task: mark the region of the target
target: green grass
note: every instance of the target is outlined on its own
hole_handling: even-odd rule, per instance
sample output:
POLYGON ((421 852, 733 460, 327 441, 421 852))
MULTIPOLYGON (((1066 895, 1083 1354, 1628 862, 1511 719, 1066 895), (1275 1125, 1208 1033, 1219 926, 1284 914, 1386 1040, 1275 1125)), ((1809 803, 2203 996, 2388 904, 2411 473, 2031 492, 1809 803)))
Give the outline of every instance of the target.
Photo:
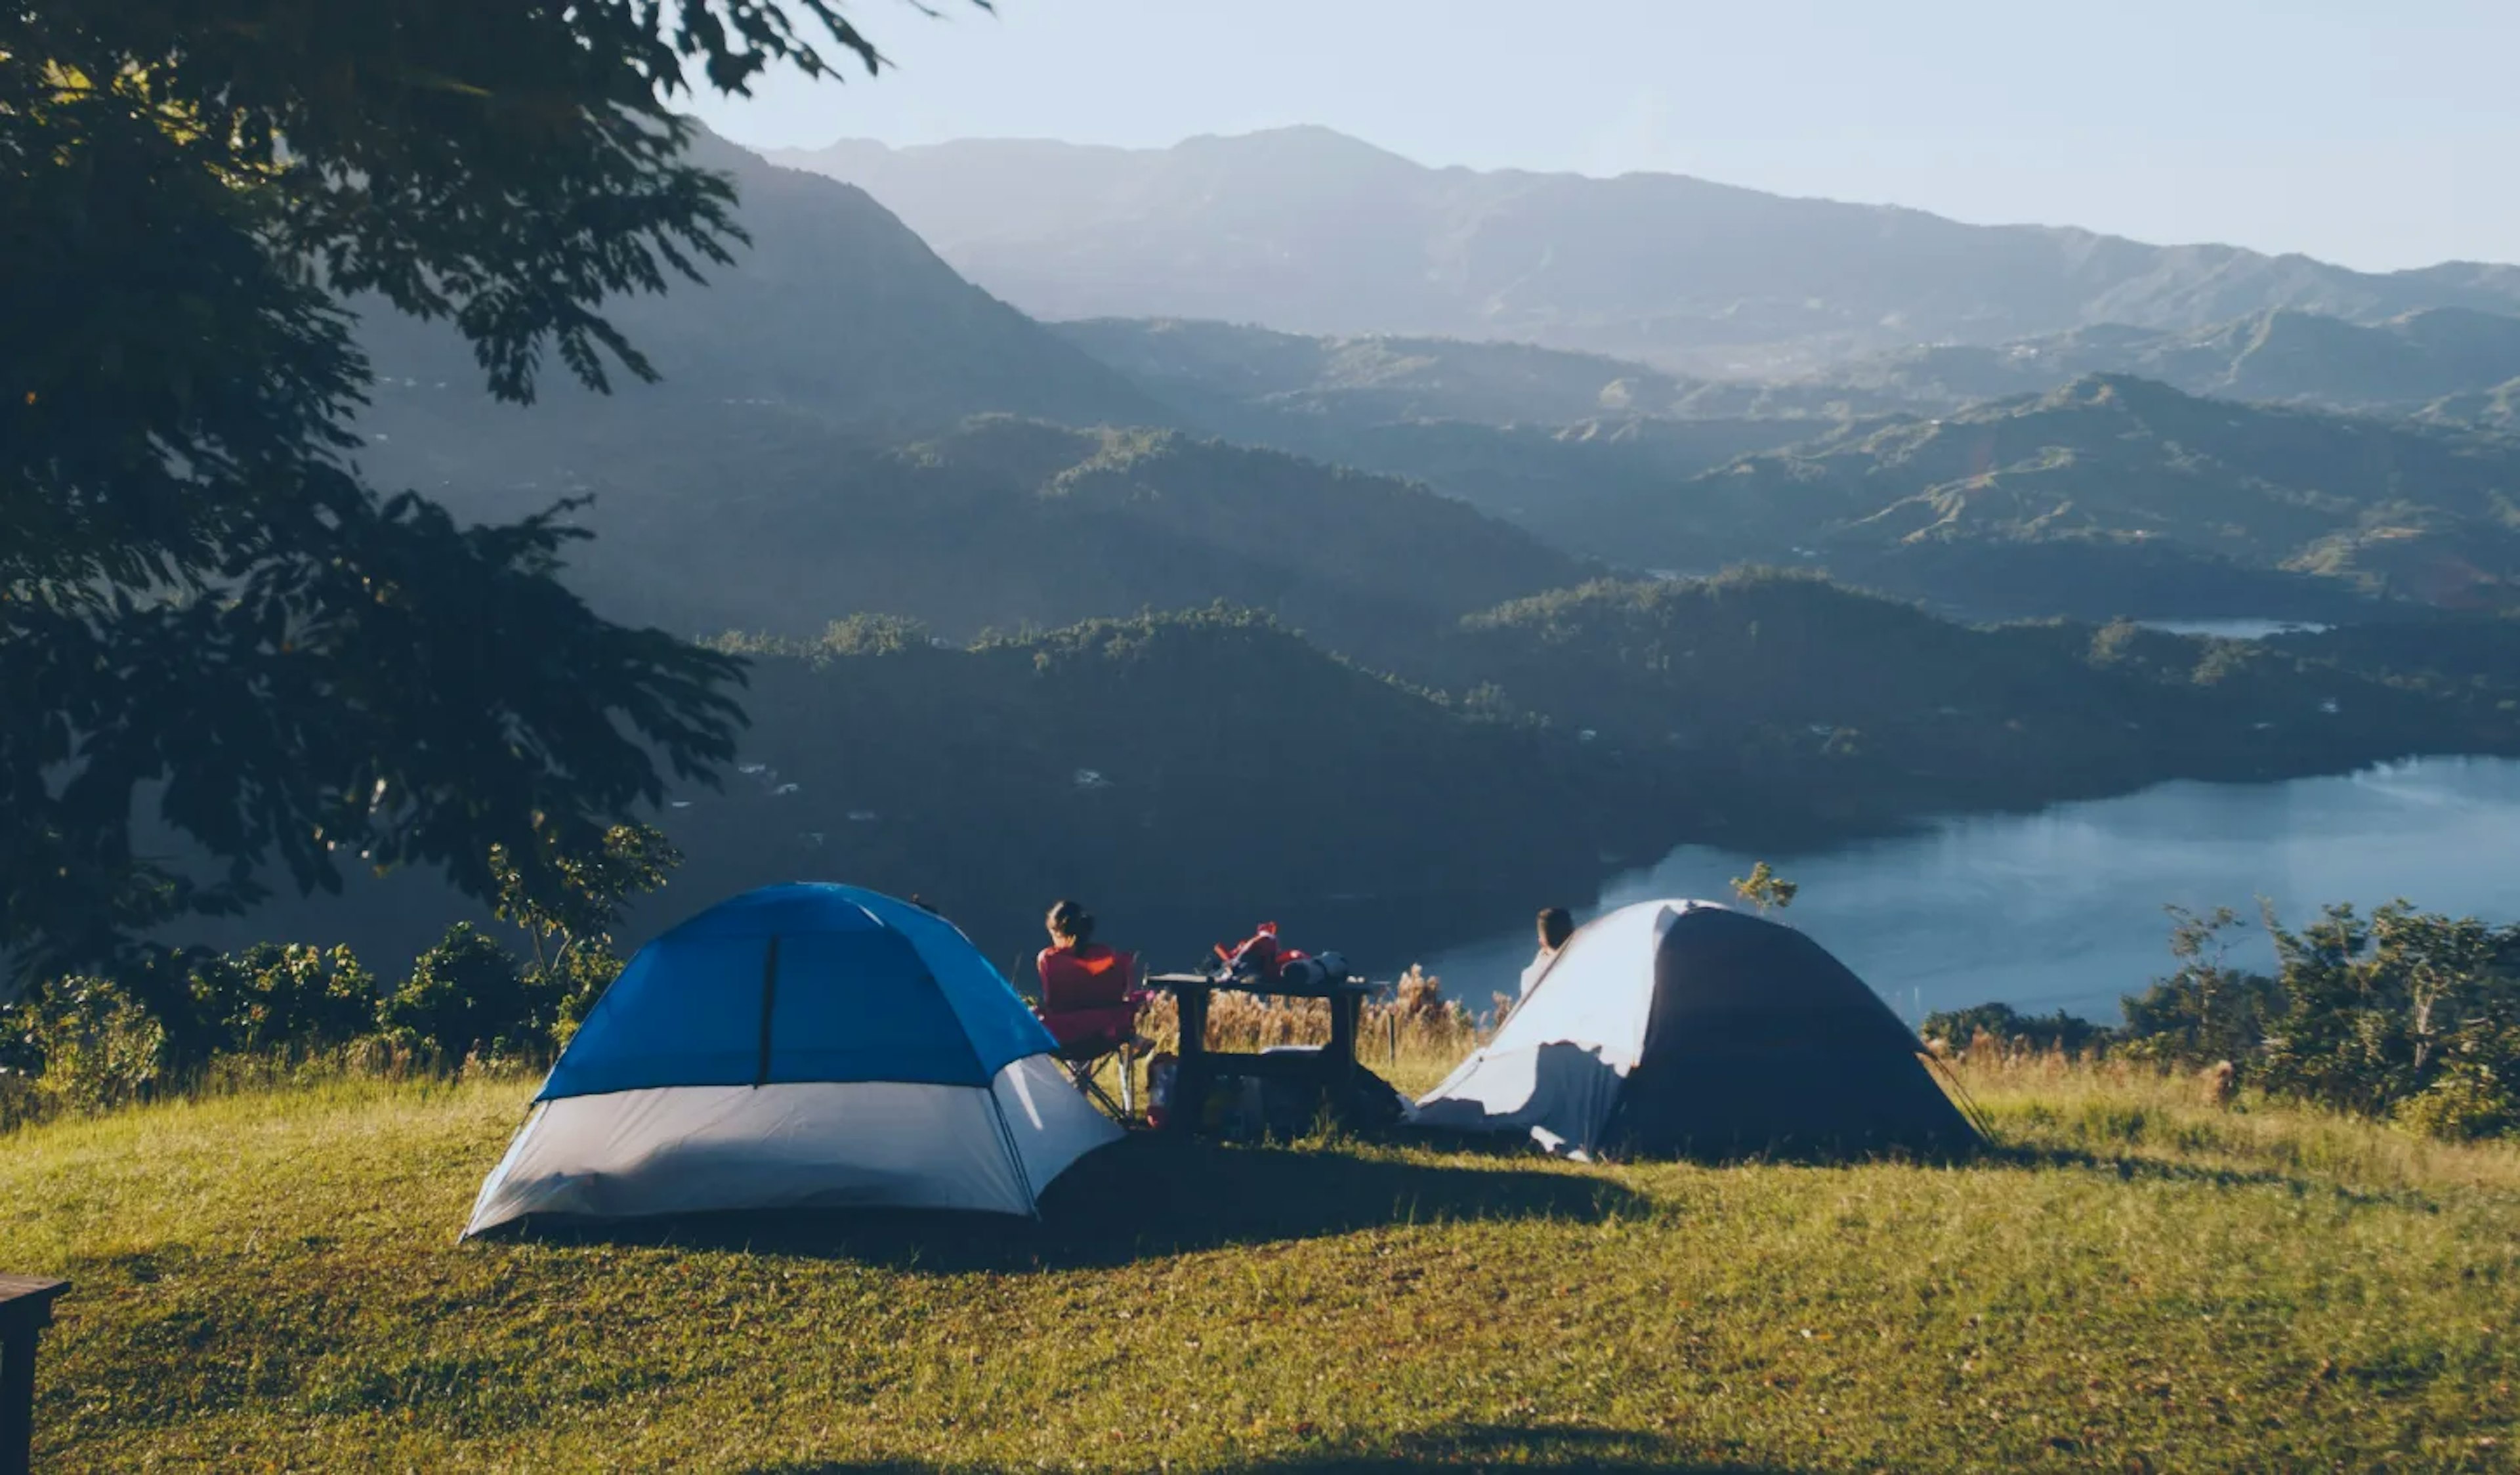
POLYGON ((1042 1225, 932 1218, 731 1220, 593 1238, 455 1243, 456 1229, 529 1093, 522 1083, 338 1083, 158 1106, 0 1136, 0 1268, 73 1279, 40 1364, 38 1455, 43 1469, 670 1469, 802 1472, 887 1466, 1350 1470, 1467 1463, 1778 1470, 2512 1468, 2520 1352, 2520 1151, 2442 1147, 2331 1118, 2192 1105, 2181 1086, 2033 1067, 1975 1081, 2007 1145, 1972 1167, 1563 1166, 1534 1156, 1326 1140, 1274 1149, 1123 1143, 1060 1180, 1042 1225))

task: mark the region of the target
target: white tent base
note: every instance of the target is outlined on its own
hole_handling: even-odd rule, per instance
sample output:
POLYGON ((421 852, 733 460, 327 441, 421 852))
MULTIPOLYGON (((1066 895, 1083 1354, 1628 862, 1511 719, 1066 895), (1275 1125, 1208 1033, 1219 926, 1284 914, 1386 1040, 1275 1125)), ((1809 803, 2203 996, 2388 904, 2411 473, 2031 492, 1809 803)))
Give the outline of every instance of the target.
POLYGON ((734 1210, 882 1207, 1035 1214, 1040 1190, 1085 1152, 1120 1137, 1120 1129, 1072 1087, 1046 1055, 1011 1062, 988 1087, 892 1083, 803 1083, 746 1086, 673 1086, 568 1097, 538 1104, 480 1191, 466 1236, 528 1216, 611 1219, 734 1210))

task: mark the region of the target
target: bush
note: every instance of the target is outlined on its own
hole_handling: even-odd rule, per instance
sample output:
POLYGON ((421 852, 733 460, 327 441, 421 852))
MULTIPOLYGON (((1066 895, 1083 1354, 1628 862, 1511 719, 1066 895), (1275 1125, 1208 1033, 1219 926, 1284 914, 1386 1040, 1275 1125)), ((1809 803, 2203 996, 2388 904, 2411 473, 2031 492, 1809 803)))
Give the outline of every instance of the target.
POLYGON ((2263 1057, 2264 1081, 2276 1091, 2369 1116, 2397 1117, 2459 1134, 2492 1129, 2500 1110, 2492 1104, 2500 1083, 2520 1079, 2520 927, 2495 931, 2474 920, 2421 913, 2401 900, 2362 917, 2350 906, 2332 906, 2298 936, 2275 928, 2286 1007, 2271 1027, 2263 1057))
POLYGON ((1957 1010, 1930 1013, 1920 1026, 1920 1035, 1964 1047, 1981 1034, 2008 1043, 2016 1042, 2042 1052, 2053 1049, 2078 1052, 2106 1042, 2111 1033, 2103 1026, 2059 1010, 2051 1015, 2023 1015, 2007 1004, 1991 1002, 1957 1010))
POLYGON ((204 958, 192 969, 190 995, 200 1029, 216 1054, 284 1054, 342 1045, 375 1027, 378 1004, 376 980, 344 946, 326 951, 309 945, 264 943, 237 954, 204 958))
POLYGON ((2428 1086, 2400 1105, 2395 1116, 2401 1124, 2425 1135, 2452 1141, 2500 1135, 2520 1125, 2520 1099, 2511 1088, 2512 1074, 2475 1061, 2456 1061, 2446 1067, 2428 1086))
POLYGON ((2142 994, 2126 996, 2122 1002, 2126 1022, 2118 1032, 2129 1054, 2176 1068, 2197 1068, 2227 1061, 2245 1072, 2265 1044, 2269 1023, 2282 1013, 2285 999, 2279 981, 2265 975, 2214 967, 2185 968, 2154 984, 2142 994))
POLYGON ((458 923, 416 960, 411 978, 380 1004, 377 1021, 388 1039, 401 1048, 434 1055, 442 1062, 455 1063, 476 1053, 497 1058, 530 1058, 546 1054, 559 1001, 550 984, 526 979, 514 955, 469 923, 458 923))
POLYGON ((26 1026, 24 1042, 41 1061, 35 1087, 37 1100, 46 1106, 82 1111, 103 1110, 145 1098, 167 1077, 172 1057, 167 1032, 158 1018, 117 985, 96 977, 56 980, 33 998, 13 1010, 26 1026))
POLYGON ((564 1048, 600 997, 625 966, 624 960, 601 948, 582 948, 568 952, 558 966, 537 971, 527 983, 550 1001, 549 1042, 554 1049, 564 1048))
POLYGON ((2247 1074, 2264 1046, 2270 1022, 2285 1010, 2285 995, 2278 980, 2227 966, 2228 933, 2237 925, 2237 916, 2228 907, 2205 915, 2171 906, 2174 927, 2170 948, 2182 966, 2168 978, 2156 982, 2143 993, 2122 998, 2125 1023, 2120 1032, 2130 1053, 2173 1068, 2191 1069, 2228 1061, 2238 1074, 2247 1074))

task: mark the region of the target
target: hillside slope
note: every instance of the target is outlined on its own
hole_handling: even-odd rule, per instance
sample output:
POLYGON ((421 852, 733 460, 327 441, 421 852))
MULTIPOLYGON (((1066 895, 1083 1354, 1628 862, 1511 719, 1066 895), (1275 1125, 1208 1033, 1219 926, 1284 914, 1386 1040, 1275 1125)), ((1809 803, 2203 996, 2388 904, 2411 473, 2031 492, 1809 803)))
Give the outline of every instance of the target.
MULTIPOLYGON (((2262 780, 2343 770, 2414 752, 2520 752, 2520 717, 2503 706, 2518 687, 2513 672, 2426 661, 2423 631, 2398 641, 2351 633, 2252 644, 2173 635, 2125 623, 2038 622, 1978 628, 1808 576, 1737 572, 1714 579, 1596 584, 1510 603, 1468 621, 1447 654, 1452 668, 1491 683, 1502 706, 1596 732, 1599 744, 1642 770, 1668 764, 1707 786, 1714 816, 1752 832, 1785 817, 1825 829, 1924 813, 2101 796, 2171 779, 2262 780)), ((2510 658, 2513 625, 2482 622, 2452 630, 2449 641, 2471 663, 2510 658)))
POLYGON ((2198 395, 2381 412, 2414 412, 2452 396, 2481 395, 2520 376, 2520 316, 2438 308, 2367 324, 2283 308, 2197 330, 2163 332, 2108 324, 2002 346, 1947 346, 1912 348, 1842 366, 1820 381, 1789 387, 1806 395, 1835 391, 1903 402, 1956 404, 2057 388, 2087 374, 2117 373, 2154 379, 2198 395))
POLYGON ((856 140, 778 158, 865 186, 974 280, 1039 317, 1169 316, 1255 321, 1300 334, 1392 333, 1508 339, 1641 358, 1700 373, 1780 368, 1924 341, 1992 344, 2103 322, 2191 330, 2282 306, 2371 322, 2430 306, 2507 310, 2520 303, 2520 268, 2459 264, 2381 275, 2218 246, 2156 247, 2070 228, 1968 226, 1913 210, 1785 198, 1676 175, 1583 176, 1429 168, 1322 128, 1290 128, 1144 151, 981 140, 896 150, 856 140))
POLYGON ((689 415, 723 405, 765 405, 838 431, 884 439, 928 433, 980 413, 1003 412, 1077 424, 1161 424, 1163 411, 1121 376, 961 277, 895 216, 859 189, 820 175, 779 166, 703 132, 693 149, 694 161, 733 175, 739 194, 738 218, 753 238, 731 265, 706 267, 701 285, 676 280, 664 295, 620 299, 604 309, 664 376, 660 384, 620 383, 609 400, 578 390, 555 362, 546 364, 543 401, 527 410, 495 405, 478 392, 479 373, 451 331, 376 309, 366 313, 361 335, 380 375, 378 428, 390 435, 396 417, 428 409, 458 438, 474 422, 530 421, 523 434, 545 427, 604 436, 656 415, 689 415))
MULTIPOLYGON (((2200 594, 2221 578, 2318 577, 2333 590, 2450 606, 2506 604, 2520 587, 2520 442, 2408 423, 2196 398, 2154 382, 2097 375, 2049 392, 1854 433, 1745 459, 1663 491, 1630 499, 1624 527, 1633 546, 1675 558, 1814 561, 1843 575, 1925 593, 1961 559, 2001 579, 2002 562, 2034 549, 2075 549, 2096 598, 2123 573, 2185 562, 2200 594)), ((2119 605, 2115 613, 2182 614, 2119 605)))
POLYGON ((1051 329, 1169 403, 1209 416, 1270 412, 1354 424, 1399 421, 1455 421, 1496 426, 1567 426, 1631 419, 1843 418, 1919 408, 1931 402, 1828 380, 1778 383, 1703 380, 1614 357, 1508 342, 1383 335, 1305 336, 1239 324, 1170 319, 1099 318, 1053 323, 1051 329))
POLYGON ((1621 561, 1633 555, 1618 506, 1740 456, 1844 431, 1857 418, 1926 405, 1831 384, 1784 385, 1692 380, 1625 360, 1502 342, 1388 337, 1310 337, 1215 322, 1097 318, 1054 325, 1054 330, 1122 373, 1188 422, 1230 439, 1422 482, 1572 551, 1621 561))
MULTIPOLYGON (((1040 910, 1059 895, 1086 897, 1113 930, 1168 964, 1188 961, 1265 917, 1386 973, 1411 962, 1381 950, 1393 936, 1439 941, 1474 938, 1538 895, 1585 895, 1614 868, 1657 855, 1682 818, 1656 790, 1566 733, 1491 720, 1362 669, 1248 613, 1208 612, 1094 622, 967 649, 932 645, 926 631, 892 620, 857 619, 814 641, 735 641, 753 660, 740 761, 721 789, 684 784, 655 819, 688 856, 663 890, 636 907, 624 938, 634 945, 704 905, 749 887, 795 879, 838 879, 934 899, 1001 960, 1038 947, 1040 910)), ((376 959, 406 959, 472 908, 429 874, 403 871, 378 881, 354 876, 343 897, 277 900, 245 917, 201 922, 182 940, 239 946, 268 936, 350 945, 376 959)))
POLYGON ((1340 650, 1375 659, 1474 608, 1585 576, 1580 561, 1423 486, 1165 431, 1084 431, 993 416, 899 448, 838 437, 811 416, 776 405, 728 403, 592 426, 521 415, 395 434, 396 465, 464 516, 511 518, 568 494, 595 498, 576 518, 598 534, 570 551, 567 577, 603 610, 695 635, 736 629, 812 636, 831 621, 865 611, 917 618, 946 636, 1225 602, 1267 611, 1340 650))

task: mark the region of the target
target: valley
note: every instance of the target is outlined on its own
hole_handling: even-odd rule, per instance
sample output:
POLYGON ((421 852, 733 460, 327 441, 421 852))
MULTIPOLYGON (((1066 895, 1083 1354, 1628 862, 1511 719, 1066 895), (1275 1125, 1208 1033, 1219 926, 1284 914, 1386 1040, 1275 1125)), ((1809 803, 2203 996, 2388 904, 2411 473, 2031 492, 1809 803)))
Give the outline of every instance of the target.
MULTIPOLYGON (((709 641, 751 662, 741 770, 718 789, 681 785, 655 818, 690 857, 679 879, 633 916, 635 939, 707 896, 795 874, 832 874, 943 899, 989 947, 1020 947, 1033 896, 1085 890, 1178 948, 1261 911, 1424 948, 1456 945, 1532 895, 1583 896, 1687 841, 1756 850, 1831 844, 1961 812, 2034 809, 2181 780, 2279 782, 2424 754, 2520 754, 2520 622, 2502 617, 2520 574, 2520 444, 2444 412, 2444 396, 2502 373, 2503 319, 2465 306, 2331 318, 2284 305, 2230 327, 2088 327, 2025 345, 1856 353, 1778 378, 1707 377, 1539 340, 1331 334, 1161 317, 1039 323, 971 285, 867 193, 703 139, 701 156, 736 174, 756 244, 719 287, 633 304, 624 321, 664 378, 604 397, 562 388, 524 411, 481 396, 430 331, 381 320, 368 333, 382 378, 363 418, 362 465, 473 519, 507 521, 571 498, 567 578, 600 612, 709 641), (2120 619, 2307 621, 2332 629, 2248 641, 2165 635, 2120 619)), ((466 905, 431 882, 394 878, 204 926, 213 942, 281 932, 406 953, 466 905)))

